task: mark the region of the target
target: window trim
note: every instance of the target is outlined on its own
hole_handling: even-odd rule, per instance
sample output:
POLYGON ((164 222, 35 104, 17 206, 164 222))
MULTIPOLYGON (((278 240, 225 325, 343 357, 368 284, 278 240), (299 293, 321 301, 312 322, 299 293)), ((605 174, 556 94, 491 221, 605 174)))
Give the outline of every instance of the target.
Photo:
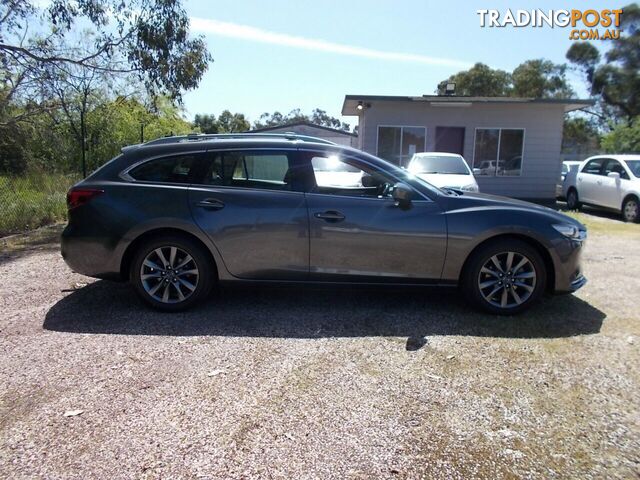
MULTIPOLYGON (((426 152, 427 146, 427 137, 429 128, 427 126, 417 125, 398 125, 378 124, 376 132, 376 156, 380 157, 379 150, 379 133, 380 128, 401 128, 400 143, 400 157, 402 157, 403 137, 403 128, 420 128, 424 130, 424 143, 422 152, 426 152)), ((394 163, 389 160, 385 160, 392 163, 394 163)), ((397 166, 402 167, 402 165, 400 164, 397 166)))
MULTIPOLYGON (((502 130, 522 130, 523 134, 522 140, 521 159, 520 173, 517 175, 495 175, 491 176, 487 175, 477 175, 478 178, 519 178, 523 176, 525 158, 526 128, 522 127, 489 127, 482 126, 478 127, 475 127, 474 134, 472 165, 472 173, 475 166, 476 140, 478 130, 499 130, 498 144, 497 149, 497 157, 495 158, 496 164, 496 172, 497 170, 497 163, 500 152, 500 148, 502 136, 502 130)), ((475 172, 473 175, 476 176, 475 172)))
MULTIPOLYGON (((149 162, 165 158, 202 154, 206 157, 207 150, 192 150, 190 151, 180 151, 176 152, 159 154, 151 157, 147 157, 139 161, 134 163, 123 170, 118 174, 119 178, 127 182, 145 184, 177 185, 186 186, 190 185, 194 182, 183 183, 154 181, 136 179, 129 174, 132 170, 149 162)), ((191 181, 193 179, 192 172, 190 171, 189 176, 191 181)))

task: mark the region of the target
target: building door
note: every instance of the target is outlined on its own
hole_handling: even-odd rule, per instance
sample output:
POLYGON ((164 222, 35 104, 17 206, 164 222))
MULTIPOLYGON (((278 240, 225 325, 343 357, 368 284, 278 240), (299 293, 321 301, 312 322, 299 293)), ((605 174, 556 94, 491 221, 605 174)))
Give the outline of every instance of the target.
POLYGON ((463 155, 464 147, 464 143, 465 127, 436 127, 435 151, 442 152, 453 153, 463 155))

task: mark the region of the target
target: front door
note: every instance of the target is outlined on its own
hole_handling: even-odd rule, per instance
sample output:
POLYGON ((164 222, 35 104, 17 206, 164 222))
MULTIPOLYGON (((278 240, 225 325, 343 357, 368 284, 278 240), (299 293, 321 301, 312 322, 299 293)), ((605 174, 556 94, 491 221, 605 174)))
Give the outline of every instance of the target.
POLYGON ((266 150, 240 150, 211 153, 197 183, 189 187, 189 200, 192 213, 197 224, 209 237, 218 249, 227 270, 234 276, 245 279, 295 280, 307 278, 309 255, 308 218, 303 184, 298 179, 295 152, 266 150))
POLYGON ((595 204, 599 204, 598 199, 598 190, 601 189, 603 176, 602 175, 603 166, 606 160, 603 158, 595 158, 588 162, 577 175, 577 186, 579 198, 581 202, 595 204))
POLYGON ((435 151, 440 152, 454 153, 462 156, 464 151, 464 145, 465 127, 436 127, 435 151))
POLYGON ((325 152, 306 152, 302 154, 313 167, 315 184, 307 196, 310 230, 310 278, 316 280, 369 282, 398 281, 409 282, 440 279, 446 248, 446 226, 444 216, 436 203, 416 193, 410 208, 404 209, 397 205, 391 197, 392 186, 396 183, 396 179, 356 157, 332 155, 325 152))

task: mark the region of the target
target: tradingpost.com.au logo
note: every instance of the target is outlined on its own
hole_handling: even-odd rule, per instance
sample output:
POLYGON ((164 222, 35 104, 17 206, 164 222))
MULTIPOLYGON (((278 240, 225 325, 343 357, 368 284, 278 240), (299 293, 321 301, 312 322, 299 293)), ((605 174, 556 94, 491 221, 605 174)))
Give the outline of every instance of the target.
POLYGON ((623 9, 585 10, 565 10, 561 9, 544 11, 540 9, 526 10, 517 10, 513 12, 510 8, 503 12, 496 9, 481 9, 476 11, 480 18, 480 27, 495 27, 502 28, 510 26, 515 28, 528 27, 571 27, 569 38, 573 40, 596 40, 619 39, 621 30, 619 28, 623 9))

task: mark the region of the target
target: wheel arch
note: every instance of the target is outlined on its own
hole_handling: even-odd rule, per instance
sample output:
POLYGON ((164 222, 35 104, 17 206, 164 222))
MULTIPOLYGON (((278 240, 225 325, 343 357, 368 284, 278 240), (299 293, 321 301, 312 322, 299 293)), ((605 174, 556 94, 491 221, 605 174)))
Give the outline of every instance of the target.
POLYGON ((203 248, 210 260, 213 270, 219 279, 219 266, 209 247, 197 236, 187 231, 178 228, 170 227, 158 227, 144 232, 131 241, 127 247, 122 257, 120 265, 120 274, 122 279, 129 280, 130 268, 137 249, 147 241, 155 237, 166 235, 177 235, 195 242, 203 248))
POLYGON ((546 270, 546 290, 552 293, 555 289, 555 267, 551 256, 543 244, 533 237, 524 234, 516 233, 504 233, 491 236, 483 240, 473 247, 466 257, 460 272, 460 278, 464 278, 466 272, 469 267, 471 258, 480 249, 490 243, 502 240, 515 239, 525 242, 537 251, 540 255, 544 262, 546 270))

